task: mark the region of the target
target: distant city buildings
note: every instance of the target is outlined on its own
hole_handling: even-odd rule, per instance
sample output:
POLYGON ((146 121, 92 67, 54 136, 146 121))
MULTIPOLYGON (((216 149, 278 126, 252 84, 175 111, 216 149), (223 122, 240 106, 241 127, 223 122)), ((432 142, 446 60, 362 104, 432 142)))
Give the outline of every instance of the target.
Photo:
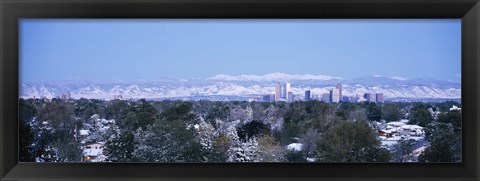
POLYGON ((342 99, 343 98, 342 91, 342 84, 338 83, 337 83, 335 88, 339 90, 339 98, 342 99))
POLYGON ((287 95, 289 95, 286 97, 288 97, 287 101, 290 102, 294 102, 294 97, 293 92, 291 92, 289 91, 287 95))
POLYGON ((61 99, 65 101, 66 100, 72 99, 71 98, 71 93, 69 92, 67 92, 63 94, 60 96, 61 99))
POLYGON ((279 82, 277 82, 275 88, 275 101, 279 101, 281 97, 281 86, 279 82))
POLYGON ((328 93, 323 93, 322 96, 321 101, 328 102, 330 102, 330 94, 328 93))
POLYGON ((339 89, 335 87, 335 89, 334 87, 331 91, 330 89, 330 101, 331 103, 335 102, 336 103, 340 102, 340 89, 339 89))
POLYGON ((275 100, 275 95, 273 92, 272 94, 266 95, 263 96, 263 101, 270 102, 276 101, 275 100))
POLYGON ((285 82, 283 85, 282 96, 284 98, 287 100, 289 100, 289 92, 291 91, 290 88, 290 84, 289 82, 285 82))
POLYGON ((308 91, 305 91, 305 100, 311 100, 312 95, 310 90, 306 90, 308 91))
MULTIPOLYGON (((352 96, 347 96, 343 94, 343 85, 338 82, 328 93, 316 94, 314 95, 312 90, 307 90, 304 92, 304 96, 303 100, 308 101, 313 99, 329 103, 350 102, 365 102, 384 103, 384 97, 383 93, 358 93, 352 96)), ((295 94, 291 91, 291 87, 290 83, 286 82, 283 85, 278 82, 275 85, 275 92, 272 92, 272 94, 264 95, 262 100, 267 102, 280 101, 294 102, 296 100, 300 100, 302 99, 295 99, 295 94)))
POLYGON ((376 93, 375 96, 376 100, 374 100, 378 103, 384 103, 384 98, 383 93, 376 93))

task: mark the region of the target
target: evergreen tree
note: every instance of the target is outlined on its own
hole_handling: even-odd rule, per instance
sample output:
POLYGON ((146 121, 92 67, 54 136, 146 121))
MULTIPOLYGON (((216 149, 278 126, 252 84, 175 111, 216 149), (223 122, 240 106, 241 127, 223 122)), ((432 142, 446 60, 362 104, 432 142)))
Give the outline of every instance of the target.
POLYGON ((411 139, 406 139, 402 138, 396 143, 398 144, 393 145, 391 152, 392 152, 392 161, 395 162, 405 162, 413 158, 412 154, 415 142, 415 141, 411 139))
POLYGON ((386 162, 390 160, 389 152, 385 149, 380 147, 380 143, 377 139, 375 131, 370 127, 366 121, 358 121, 354 122, 344 121, 337 124, 324 134, 317 146, 317 157, 319 162, 386 162))
POLYGON ((262 162, 282 162, 286 161, 285 156, 285 149, 281 147, 281 145, 276 141, 274 137, 267 135, 263 136, 258 139, 258 155, 255 160, 255 161, 262 162))
POLYGON ((427 127, 426 132, 426 139, 431 143, 419 157, 419 162, 460 162, 462 157, 461 152, 461 136, 460 131, 456 132, 454 127, 449 123, 432 123, 427 127))
POLYGON ((372 102, 371 101, 368 105, 367 110, 367 116, 370 121, 380 121, 382 117, 382 112, 380 108, 376 103, 372 102))
POLYGON ((30 125, 31 122, 36 113, 36 109, 35 106, 30 102, 33 100, 25 100, 20 98, 19 101, 19 157, 19 161, 22 162, 31 162, 35 161, 33 142, 34 138, 34 134, 32 129, 30 125))
POLYGON ((424 127, 431 123, 433 120, 433 118, 431 114, 427 109, 428 109, 426 106, 422 105, 417 105, 412 108, 409 118, 409 124, 416 124, 420 126, 424 127))
POLYGON ((395 103, 387 103, 383 105, 383 118, 388 122, 397 121, 401 119, 402 117, 402 115, 400 111, 400 107, 395 103))

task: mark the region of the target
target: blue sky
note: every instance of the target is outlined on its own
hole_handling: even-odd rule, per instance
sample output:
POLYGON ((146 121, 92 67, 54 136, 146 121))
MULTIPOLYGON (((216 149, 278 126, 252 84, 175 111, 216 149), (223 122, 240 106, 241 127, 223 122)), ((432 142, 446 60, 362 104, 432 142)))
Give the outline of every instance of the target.
POLYGON ((371 75, 396 76, 407 78, 430 78, 459 81, 461 72, 461 19, 425 20, 177 20, 59 20, 21 19, 20 24, 20 78, 22 82, 43 82, 70 79, 130 81, 135 80, 153 80, 161 78, 189 79, 210 77, 219 74, 228 74, 232 75, 249 74, 261 75, 274 72, 281 72, 293 74, 311 74, 326 75, 347 78, 353 78, 371 75))

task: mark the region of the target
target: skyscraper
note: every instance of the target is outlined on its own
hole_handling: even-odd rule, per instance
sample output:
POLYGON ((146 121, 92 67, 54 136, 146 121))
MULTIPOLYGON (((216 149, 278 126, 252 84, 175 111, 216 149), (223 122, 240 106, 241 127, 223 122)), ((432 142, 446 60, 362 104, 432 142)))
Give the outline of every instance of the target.
POLYGON ((282 97, 288 100, 288 92, 290 92, 290 83, 288 82, 286 82, 283 84, 282 97))
POLYGON ((370 101, 371 99, 371 93, 364 93, 364 96, 363 97, 367 100, 365 101, 370 101))
POLYGON ((338 83, 336 85, 337 90, 338 88, 339 90, 339 97, 341 101, 343 97, 342 92, 342 84, 338 83))
POLYGON ((305 91, 305 100, 311 100, 311 92, 312 91, 309 90, 305 91))
POLYGON ((294 96, 292 92, 288 92, 287 94, 288 94, 287 98, 288 97, 287 101, 288 99, 288 102, 294 102, 294 96))
POLYGON ((372 102, 375 102, 376 104, 376 97, 374 93, 371 93, 370 96, 370 100, 368 101, 372 102))
POLYGON ((276 83, 275 96, 275 101, 279 101, 281 96, 281 86, 279 82, 276 83))
POLYGON ((336 103, 340 102, 340 90, 336 88, 333 88, 330 92, 330 102, 336 102, 336 103))
POLYGON ((384 98, 383 93, 377 93, 375 94, 376 100, 376 102, 379 103, 384 103, 384 98))
POLYGON ((323 93, 322 95, 322 99, 321 100, 328 103, 330 102, 330 97, 329 93, 323 93))

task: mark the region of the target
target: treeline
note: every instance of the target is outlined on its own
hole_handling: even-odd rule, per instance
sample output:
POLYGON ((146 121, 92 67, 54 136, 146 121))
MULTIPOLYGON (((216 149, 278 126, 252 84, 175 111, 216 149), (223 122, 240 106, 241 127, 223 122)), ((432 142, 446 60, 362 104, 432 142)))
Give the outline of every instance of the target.
POLYGON ((20 161, 30 161, 65 162, 80 161, 82 154, 81 143, 78 137, 78 129, 88 129, 92 132, 88 142, 105 142, 106 161, 119 162, 304 162, 308 161, 325 162, 376 162, 403 161, 404 152, 413 146, 403 143, 391 151, 381 147, 373 121, 397 121, 401 119, 409 119, 411 124, 416 124, 427 127, 427 139, 431 145, 420 157, 420 161, 431 162, 448 162, 461 160, 460 142, 461 120, 461 111, 449 111, 452 105, 461 106, 456 102, 430 103, 404 103, 400 102, 380 104, 370 103, 343 103, 333 104, 317 101, 311 101, 287 103, 283 102, 245 102, 235 101, 225 102, 203 101, 127 101, 117 100, 107 101, 87 99, 64 101, 56 99, 50 102, 38 99, 19 99, 20 139, 20 161), (114 119, 116 123, 105 130, 100 130, 94 126, 93 114, 108 120, 114 119), (303 145, 302 151, 293 151, 285 148, 292 143, 299 143, 303 145), (442 112, 438 115, 432 114, 438 111, 442 112))

